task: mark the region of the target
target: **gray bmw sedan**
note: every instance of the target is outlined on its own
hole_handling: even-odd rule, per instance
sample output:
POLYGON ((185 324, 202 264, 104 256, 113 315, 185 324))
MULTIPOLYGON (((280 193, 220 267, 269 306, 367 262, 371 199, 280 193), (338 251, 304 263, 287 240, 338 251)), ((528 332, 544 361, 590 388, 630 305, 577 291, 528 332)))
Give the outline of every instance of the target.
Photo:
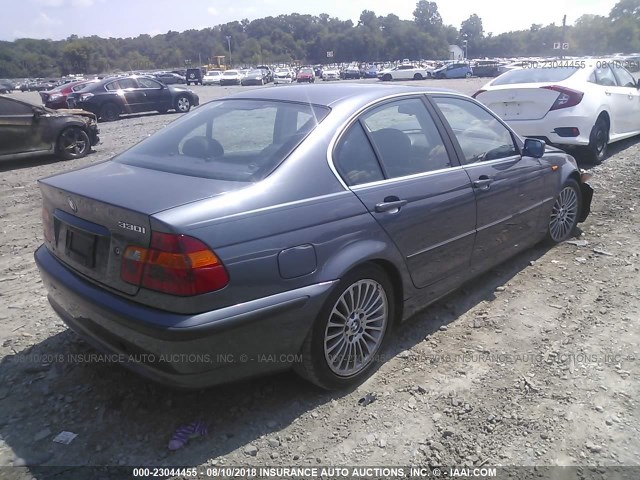
POLYGON ((252 90, 207 103, 109 161, 40 180, 45 243, 34 253, 53 308, 68 326, 100 350, 116 355, 124 365, 159 382, 184 387, 200 387, 291 368, 322 388, 339 388, 362 381, 370 372, 392 327, 482 272, 540 241, 563 242, 588 215, 592 192, 572 157, 535 139, 522 140, 493 113, 468 96, 444 90, 385 85, 340 84, 252 90))

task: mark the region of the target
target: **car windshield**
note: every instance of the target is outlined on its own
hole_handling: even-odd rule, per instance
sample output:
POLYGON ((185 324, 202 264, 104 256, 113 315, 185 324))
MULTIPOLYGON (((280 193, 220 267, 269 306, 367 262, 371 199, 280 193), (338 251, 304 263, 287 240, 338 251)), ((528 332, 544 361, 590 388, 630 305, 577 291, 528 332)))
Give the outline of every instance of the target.
POLYGON ((565 80, 578 71, 579 67, 555 67, 551 68, 539 68, 512 70, 505 73, 491 83, 492 86, 525 83, 532 83, 555 82, 565 80))
POLYGON ((228 70, 222 75, 225 76, 234 76, 238 75, 238 71, 232 70, 228 70))
POLYGON ((302 74, 313 74, 313 70, 309 69, 301 69, 300 72, 302 74))
POLYGON ((228 99, 213 102, 184 117, 117 157, 115 161, 129 165, 191 176, 234 181, 255 182, 263 179, 277 167, 302 141, 329 112, 329 108, 309 104, 279 101, 228 99))
POLYGON ((249 75, 263 76, 263 71, 261 70, 251 70, 250 72, 249 70, 249 75))

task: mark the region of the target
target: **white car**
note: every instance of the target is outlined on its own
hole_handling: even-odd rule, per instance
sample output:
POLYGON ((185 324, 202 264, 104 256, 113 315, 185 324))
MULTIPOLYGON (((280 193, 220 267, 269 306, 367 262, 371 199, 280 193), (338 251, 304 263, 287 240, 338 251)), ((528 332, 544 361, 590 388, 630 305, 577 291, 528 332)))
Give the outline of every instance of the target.
POLYGON ((384 70, 378 73, 378 78, 383 81, 400 80, 421 80, 432 77, 432 69, 411 64, 402 64, 390 69, 384 70))
POLYGON ((338 80, 340 80, 340 73, 338 69, 336 68, 327 68, 322 70, 322 72, 321 76, 323 81, 338 80))
POLYGON ((220 76, 220 85, 224 86, 227 85, 240 85, 242 80, 243 76, 238 70, 227 70, 220 76))
POLYGON ((473 96, 502 118, 521 136, 539 138, 557 146, 578 146, 583 148, 590 161, 598 164, 606 157, 607 144, 640 134, 640 84, 621 63, 611 59, 584 59, 543 62, 539 61, 505 73, 488 83, 473 96))
POLYGON ((289 68, 280 67, 275 70, 273 77, 274 84, 288 83, 292 83, 295 79, 295 75, 293 71, 289 68))
POLYGON ((220 80, 222 76, 222 72, 220 71, 208 71, 204 76, 202 80, 202 84, 205 85, 216 85, 214 84, 220 85, 220 80))

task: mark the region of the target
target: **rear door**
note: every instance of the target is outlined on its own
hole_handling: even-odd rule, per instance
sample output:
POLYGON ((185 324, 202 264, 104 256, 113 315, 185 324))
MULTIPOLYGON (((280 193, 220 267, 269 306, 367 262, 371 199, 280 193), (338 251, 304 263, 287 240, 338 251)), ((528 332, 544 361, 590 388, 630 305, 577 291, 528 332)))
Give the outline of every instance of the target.
POLYGON ((367 111, 348 129, 335 150, 336 167, 347 184, 393 241, 405 259, 414 284, 419 288, 426 287, 444 278, 468 268, 475 232, 475 200, 470 180, 465 172, 457 163, 451 144, 434 121, 422 98, 413 97, 386 102, 367 111))
POLYGON ((630 113, 629 108, 630 104, 627 93, 627 89, 618 86, 618 82, 612 70, 606 62, 598 62, 600 65, 594 71, 589 80, 590 83, 595 83, 603 94, 604 101, 609 107, 609 111, 611 118, 610 136, 624 134, 630 131, 630 121, 626 118, 630 113))
POLYGON ((477 205, 477 231, 472 260, 472 264, 478 264, 490 257, 510 253, 521 248, 522 243, 537 236, 540 219, 546 201, 545 190, 546 177, 553 171, 536 158, 520 156, 520 150, 510 131, 488 111, 472 101, 461 97, 445 96, 433 96, 433 100, 450 128, 450 133, 455 140, 466 171, 472 183, 477 205))

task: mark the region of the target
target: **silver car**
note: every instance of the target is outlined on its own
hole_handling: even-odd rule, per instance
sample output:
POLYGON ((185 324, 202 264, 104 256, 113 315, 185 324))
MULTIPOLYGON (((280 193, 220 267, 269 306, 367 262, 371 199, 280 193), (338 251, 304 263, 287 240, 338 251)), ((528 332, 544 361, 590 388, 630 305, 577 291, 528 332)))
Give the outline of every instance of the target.
POLYGON ((401 86, 336 84, 279 89, 256 89, 213 101, 190 113, 111 160, 40 180, 45 242, 34 254, 53 308, 67 324, 98 349, 117 353, 126 366, 160 382, 185 387, 198 387, 292 368, 322 388, 334 389, 362 381, 379 363, 379 353, 392 328, 469 279, 541 240, 563 242, 588 215, 592 193, 572 157, 537 140, 522 141, 506 124, 475 100, 455 92, 401 86))

